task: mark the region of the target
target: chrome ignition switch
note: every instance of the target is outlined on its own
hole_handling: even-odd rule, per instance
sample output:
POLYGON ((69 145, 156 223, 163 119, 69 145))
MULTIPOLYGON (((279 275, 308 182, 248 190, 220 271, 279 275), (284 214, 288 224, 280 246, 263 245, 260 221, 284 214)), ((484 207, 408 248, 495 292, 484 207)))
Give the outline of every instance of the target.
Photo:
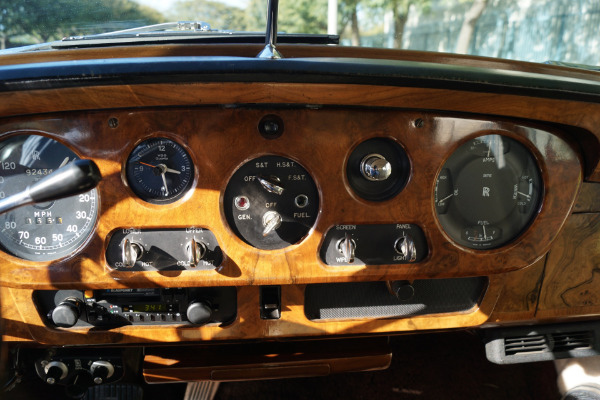
POLYGON ((390 163, 381 155, 377 154, 369 154, 361 160, 360 169, 361 174, 368 180, 371 181, 383 181, 389 178, 392 172, 392 167, 390 163))

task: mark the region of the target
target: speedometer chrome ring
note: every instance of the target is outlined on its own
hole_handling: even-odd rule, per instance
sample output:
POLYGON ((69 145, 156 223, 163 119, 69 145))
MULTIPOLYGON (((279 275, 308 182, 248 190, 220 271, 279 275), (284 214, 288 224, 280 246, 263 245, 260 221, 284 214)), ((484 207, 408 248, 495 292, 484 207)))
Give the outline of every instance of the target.
MULTIPOLYGON (((97 190, 93 189, 85 193, 59 200, 20 207, 0 216, 0 246, 4 251, 23 259, 33 261, 51 261, 70 255, 87 241, 94 229, 98 215, 99 203, 97 190)), ((17 135, 0 142, 0 199, 22 191, 28 186, 38 181, 59 168, 79 158, 74 152, 55 140, 41 135, 17 135)))

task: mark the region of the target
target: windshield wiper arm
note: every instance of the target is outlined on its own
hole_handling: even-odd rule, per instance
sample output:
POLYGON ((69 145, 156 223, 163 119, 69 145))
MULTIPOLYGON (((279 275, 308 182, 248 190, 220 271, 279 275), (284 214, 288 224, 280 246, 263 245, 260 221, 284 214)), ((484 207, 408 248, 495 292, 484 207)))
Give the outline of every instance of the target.
POLYGON ((66 41, 107 38, 141 36, 147 34, 152 35, 170 33, 180 34, 189 32, 193 33, 206 32, 227 32, 225 31, 213 30, 209 23, 201 21, 180 21, 176 22, 170 22, 150 25, 122 30, 114 31, 91 35, 75 36, 67 37, 61 40, 66 41))

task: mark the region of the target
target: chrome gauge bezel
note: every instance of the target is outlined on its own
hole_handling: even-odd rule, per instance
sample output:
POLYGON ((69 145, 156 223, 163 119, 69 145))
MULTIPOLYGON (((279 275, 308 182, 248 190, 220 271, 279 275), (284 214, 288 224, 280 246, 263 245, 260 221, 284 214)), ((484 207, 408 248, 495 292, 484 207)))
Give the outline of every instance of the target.
POLYGON ((487 250, 499 248, 512 243, 524 234, 539 213, 544 198, 544 186, 543 175, 537 158, 530 148, 516 138, 508 135, 488 132, 482 135, 471 137, 456 148, 445 161, 436 176, 433 198, 433 206, 436 217, 444 233, 456 244, 464 248, 476 250, 487 250))
MULTIPOLYGON (((100 199, 96 188, 85 193, 50 202, 20 207, 0 216, 0 248, 7 253, 25 260, 39 262, 53 261, 73 255, 88 242, 95 231, 99 213, 100 199)), ((0 192, 5 197, 21 191, 31 184, 41 179, 67 163, 80 158, 75 152, 55 139, 39 134, 18 134, 3 139, 0 143, 0 174, 2 178, 0 184, 0 192), (8 169, 3 168, 8 162, 8 169)))

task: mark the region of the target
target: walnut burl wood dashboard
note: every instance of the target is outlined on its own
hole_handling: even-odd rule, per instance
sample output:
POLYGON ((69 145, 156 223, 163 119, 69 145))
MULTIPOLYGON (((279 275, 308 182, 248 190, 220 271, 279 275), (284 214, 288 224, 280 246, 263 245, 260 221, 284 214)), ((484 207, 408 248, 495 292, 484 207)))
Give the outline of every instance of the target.
MULTIPOLYGON (((280 70, 276 78, 243 79, 183 77, 128 80, 124 78, 69 84, 49 78, 42 83, 8 82, 0 93, 0 150, 3 182, 19 176, 15 152, 24 160, 31 144, 31 164, 23 163, 22 176, 45 175, 71 159, 59 152, 95 161, 103 177, 95 192, 62 209, 52 203, 3 219, 0 283, 4 341, 50 344, 118 344, 348 335, 457 328, 587 317, 600 314, 600 299, 596 296, 600 199, 600 106, 591 94, 562 96, 566 90, 520 91, 516 85, 461 86, 416 82, 332 81, 310 78, 285 80, 280 70), (56 147, 56 163, 42 168, 36 165, 51 153, 38 143, 56 147), (65 230, 34 231, 38 225, 64 225, 65 230), (78 245, 59 257, 61 247, 70 246, 68 233, 78 245), (79 220, 70 225, 69 212, 79 220), (54 312, 62 306, 68 315, 54 312)), ((528 74, 598 85, 598 74, 561 68, 464 57, 362 50, 364 59, 428 63, 433 65, 528 74)), ((119 60, 114 48, 46 54, 5 56, 4 66, 67 62, 68 58, 119 60)), ((172 46, 170 56, 184 57, 193 50, 244 57, 255 48, 172 46)), ((291 59, 308 56, 307 46, 281 46, 291 59)), ((154 59, 161 55, 151 45, 135 57, 154 59)), ((326 49, 336 57, 346 57, 348 49, 326 49)))

